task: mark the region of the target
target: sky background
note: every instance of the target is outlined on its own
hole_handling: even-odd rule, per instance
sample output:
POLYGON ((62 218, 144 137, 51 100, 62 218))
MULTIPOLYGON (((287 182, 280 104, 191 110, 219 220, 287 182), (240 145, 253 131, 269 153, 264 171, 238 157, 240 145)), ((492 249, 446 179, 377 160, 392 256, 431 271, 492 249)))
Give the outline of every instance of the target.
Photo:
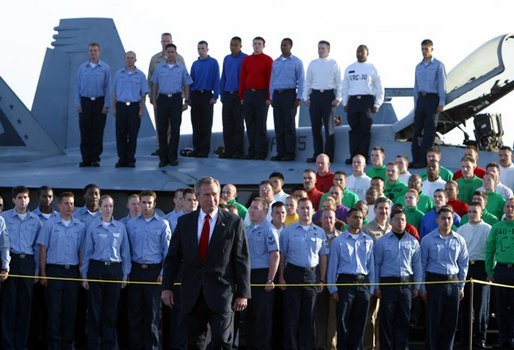
MULTIPOLYGON (((243 38, 243 51, 251 54, 251 39, 257 35, 266 38, 265 53, 275 58, 280 55, 280 40, 288 36, 294 40, 293 53, 303 60, 306 69, 309 62, 317 57, 317 43, 320 39, 331 41, 331 56, 339 62, 342 70, 355 61, 355 49, 360 44, 366 44, 370 50, 369 61, 376 64, 385 87, 412 87, 414 67, 421 60, 420 43, 425 37, 434 40, 434 56, 441 60, 449 71, 477 47, 496 36, 514 31, 514 1, 493 1, 463 0, 422 2, 409 0, 381 1, 334 1, 262 0, 254 2, 235 0, 207 1, 171 1, 91 0, 86 2, 25 0, 3 6, 0 16, 0 40, 2 47, 0 62, 0 75, 30 109, 32 104, 45 51, 51 45, 54 28, 61 18, 96 17, 113 18, 125 49, 136 51, 138 58, 137 66, 147 73, 150 56, 160 50, 160 33, 171 32, 179 53, 184 56, 188 69, 197 57, 196 43, 201 40, 209 41, 210 53, 221 64, 224 56, 229 53, 229 39, 236 34, 243 38)), ((511 94, 486 111, 502 113, 506 130, 514 130, 514 94, 511 94)), ((406 100, 394 105, 400 118, 412 108, 412 101, 406 100)), ((215 130, 221 130, 221 105, 218 101, 215 116, 215 130)), ((189 113, 183 115, 183 132, 190 130, 189 113)), ((271 110, 268 116, 268 126, 273 128, 271 110)), ((512 138, 509 131, 509 141, 505 143, 512 145, 512 138)))

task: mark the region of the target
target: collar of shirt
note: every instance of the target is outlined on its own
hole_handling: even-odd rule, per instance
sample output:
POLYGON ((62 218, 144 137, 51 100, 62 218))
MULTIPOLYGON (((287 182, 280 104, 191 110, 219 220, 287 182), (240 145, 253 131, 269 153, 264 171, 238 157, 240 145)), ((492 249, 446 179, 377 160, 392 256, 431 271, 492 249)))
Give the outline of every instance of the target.
POLYGON ((362 232, 360 230, 359 233, 357 235, 353 234, 350 233, 347 228, 342 234, 343 238, 348 239, 360 239, 364 238, 364 236, 362 232))

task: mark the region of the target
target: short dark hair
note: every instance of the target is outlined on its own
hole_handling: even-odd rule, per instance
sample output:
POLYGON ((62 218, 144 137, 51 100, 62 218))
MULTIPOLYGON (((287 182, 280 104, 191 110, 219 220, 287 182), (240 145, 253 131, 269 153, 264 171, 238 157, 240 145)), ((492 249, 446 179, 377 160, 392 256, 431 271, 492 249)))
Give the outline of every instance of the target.
POLYGON ((379 197, 375 200, 374 207, 375 205, 375 208, 379 205, 377 204, 386 203, 390 204, 391 203, 390 199, 389 199, 385 197, 379 197))
POLYGON ((12 198, 16 198, 18 194, 22 194, 24 193, 29 194, 29 189, 27 187, 23 186, 17 186, 12 189, 12 198))
POLYGON ((319 45, 323 44, 328 46, 329 47, 330 47, 330 43, 328 41, 324 40, 320 40, 318 43, 318 45, 319 45))
POLYGON ((274 178, 272 177, 276 177, 282 179, 284 182, 285 178, 284 180, 284 175, 280 172, 273 172, 269 175, 269 179, 274 178))
POLYGON ((369 55, 369 50, 367 46, 363 44, 362 44, 358 46, 357 49, 358 50, 362 48, 363 49, 367 51, 369 55))
POLYGON ((231 41, 239 41, 241 44, 242 40, 239 36, 235 36, 231 38, 231 41))
POLYGON ((184 188, 182 191, 184 197, 188 194, 193 194, 194 196, 195 192, 193 188, 191 188, 187 187, 189 188, 184 188))
POLYGON ((90 43, 89 43, 88 47, 96 47, 100 48, 100 44, 96 42, 92 42, 90 43))
POLYGON ((148 197, 149 196, 154 198, 155 201, 157 197, 157 196, 155 192, 150 190, 143 190, 140 194, 140 198, 144 197, 148 197))
POLYGON ((343 175, 346 179, 347 175, 344 171, 340 170, 337 171, 333 174, 336 175, 343 175))
POLYGON ((199 41, 197 45, 204 45, 208 46, 208 43, 204 40, 200 40, 202 41, 199 41))
POLYGON ((65 198, 74 198, 74 196, 73 192, 67 191, 60 193, 58 199, 59 197, 59 203, 65 198))
POLYGON ((293 45, 293 40, 289 38, 286 38, 282 39, 282 42, 285 42, 283 41, 288 42, 292 47, 293 45))
POLYGON ((83 192, 85 195, 90 188, 101 190, 99 189, 101 188, 97 185, 93 183, 89 183, 91 184, 88 184, 84 187, 83 192))
POLYGON ((54 190, 50 187, 46 185, 44 185, 39 188, 37 193, 39 197, 41 195, 42 191, 52 191, 54 190))
POLYGON ((500 167, 498 163, 494 162, 490 162, 492 163, 488 163, 486 167, 486 169, 491 168, 489 167, 497 168, 500 172, 500 167))
POLYGON ((272 187, 273 189, 273 183, 272 185, 271 181, 267 180, 263 180, 259 183, 259 187, 263 185, 268 185, 272 187))
POLYGON ((433 46, 433 44, 432 40, 428 39, 424 39, 421 43, 421 46, 433 46))
POLYGON ((506 150, 510 152, 512 152, 512 148, 509 146, 501 146, 499 150, 501 151, 505 151, 506 150))
POLYGON ((265 39, 263 37, 259 36, 258 36, 254 38, 253 38, 252 42, 253 41, 259 40, 263 42, 264 45, 265 43, 265 39))
POLYGON ((307 197, 302 197, 304 198, 300 198, 298 201, 298 205, 303 202, 307 202, 308 201, 312 206, 312 201, 307 197))
POLYGON ((349 218, 353 212, 357 212, 357 211, 362 213, 363 214, 364 214, 363 210, 360 208, 354 207, 352 208, 348 211, 347 217, 348 216, 349 218))
POLYGON ((453 207, 450 205, 443 205, 439 210, 437 214, 438 216, 442 213, 448 213, 448 212, 452 214, 453 215, 455 213, 453 207))
POLYGON ((165 48, 165 50, 169 48, 174 48, 176 51, 177 47, 175 44, 169 43, 171 44, 167 44, 165 48))
POLYGON ((285 203, 284 203, 281 201, 277 201, 273 203, 271 207, 272 209, 272 210, 278 207, 284 207, 285 209, 285 203))

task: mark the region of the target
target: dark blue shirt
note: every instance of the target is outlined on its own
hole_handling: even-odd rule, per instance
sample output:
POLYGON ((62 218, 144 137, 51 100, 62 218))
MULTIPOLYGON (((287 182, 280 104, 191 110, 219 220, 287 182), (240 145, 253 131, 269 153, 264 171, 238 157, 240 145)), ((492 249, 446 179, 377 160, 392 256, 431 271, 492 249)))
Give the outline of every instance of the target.
POLYGON ((209 56, 203 59, 199 58, 193 63, 191 69, 191 76, 193 83, 190 87, 192 91, 205 90, 214 92, 213 93, 212 99, 217 99, 219 95, 220 75, 218 62, 212 57, 209 56))
POLYGON ((220 89, 221 93, 228 91, 239 91, 240 73, 241 67, 243 59, 248 55, 242 52, 240 52, 237 56, 227 55, 224 59, 223 64, 223 68, 221 77, 220 82, 220 89))

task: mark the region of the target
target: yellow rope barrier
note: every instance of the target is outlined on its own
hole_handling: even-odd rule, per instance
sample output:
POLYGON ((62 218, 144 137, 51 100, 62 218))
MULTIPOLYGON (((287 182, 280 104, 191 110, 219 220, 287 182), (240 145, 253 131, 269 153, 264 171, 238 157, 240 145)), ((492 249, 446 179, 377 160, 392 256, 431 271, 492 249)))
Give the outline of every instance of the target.
MULTIPOLYGON (((408 282, 374 283, 336 283, 332 284, 322 283, 306 284, 308 283, 296 284, 274 284, 275 287, 307 287, 316 286, 314 287, 322 286, 324 287, 333 286, 337 287, 342 286, 390 286, 413 285, 451 284, 460 283, 475 283, 480 284, 514 289, 514 285, 508 285, 474 279, 470 279, 468 280, 436 281, 424 282, 413 282, 415 281, 408 282)), ((54 277, 50 276, 44 277, 38 276, 24 275, 8 274, 8 278, 22 278, 55 280, 80 282, 97 283, 119 283, 149 285, 161 285, 161 282, 137 281, 133 281, 90 279, 74 278, 54 277)), ((254 287, 264 287, 269 284, 250 284, 254 287)), ((6 274, 0 274, 0 277, 4 277, 6 274)), ((175 285, 181 285, 181 283, 175 283, 175 285)))

